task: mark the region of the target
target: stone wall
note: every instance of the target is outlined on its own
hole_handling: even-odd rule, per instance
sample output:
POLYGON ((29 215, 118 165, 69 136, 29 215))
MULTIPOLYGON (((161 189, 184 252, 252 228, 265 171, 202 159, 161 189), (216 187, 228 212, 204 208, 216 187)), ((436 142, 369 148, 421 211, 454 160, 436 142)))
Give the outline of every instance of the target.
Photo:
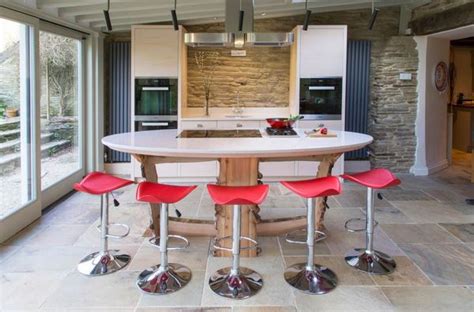
POLYGON ((412 12, 412 18, 410 22, 410 27, 415 35, 426 35, 470 25, 474 23, 474 0, 433 0, 429 3, 415 8, 412 12))
POLYGON ((213 77, 213 84, 211 88, 210 107, 227 107, 237 104, 237 97, 239 93, 240 105, 247 107, 281 107, 288 106, 289 90, 290 47, 283 48, 254 48, 246 49, 247 56, 243 57, 232 57, 230 48, 220 49, 188 48, 188 107, 202 107, 205 102, 202 73, 198 70, 195 60, 196 51, 211 51, 219 53, 217 64, 213 77))

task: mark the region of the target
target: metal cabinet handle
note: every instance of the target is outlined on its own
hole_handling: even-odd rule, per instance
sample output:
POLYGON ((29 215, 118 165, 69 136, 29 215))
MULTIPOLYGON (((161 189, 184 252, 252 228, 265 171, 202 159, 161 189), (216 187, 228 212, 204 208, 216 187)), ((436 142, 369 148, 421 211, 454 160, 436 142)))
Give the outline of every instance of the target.
POLYGON ((203 124, 197 124, 197 128, 203 128, 203 124))
POLYGON ((241 128, 244 126, 240 123, 237 123, 236 126, 237 128, 241 128))
POLYGON ((167 122, 142 122, 142 126, 169 126, 169 123, 167 122))

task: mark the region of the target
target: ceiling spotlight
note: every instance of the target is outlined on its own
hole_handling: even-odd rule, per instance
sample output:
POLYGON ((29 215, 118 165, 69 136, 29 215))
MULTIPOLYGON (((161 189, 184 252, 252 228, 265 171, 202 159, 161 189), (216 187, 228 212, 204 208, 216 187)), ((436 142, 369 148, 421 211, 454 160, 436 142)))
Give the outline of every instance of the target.
POLYGON ((376 1, 372 0, 372 13, 369 21, 368 28, 369 30, 373 30, 372 29, 376 20, 377 15, 379 11, 379 9, 375 8, 375 2, 376 1))
POLYGON ((176 11, 176 4, 177 0, 175 0, 174 3, 174 9, 171 10, 172 21, 174 28, 175 32, 176 31, 180 28, 179 27, 176 11))
POLYGON ((244 11, 242 9, 242 1, 240 0, 240 4, 239 21, 239 31, 241 32, 243 29, 244 11))
POLYGON ((108 31, 112 31, 112 26, 109 14, 110 6, 110 0, 107 0, 107 10, 103 10, 103 12, 105 19, 108 31))
POLYGON ((311 10, 308 10, 307 6, 308 0, 306 0, 305 3, 305 10, 306 10, 304 22, 303 26, 303 30, 307 31, 306 30, 308 29, 308 25, 310 20, 311 12, 311 10))

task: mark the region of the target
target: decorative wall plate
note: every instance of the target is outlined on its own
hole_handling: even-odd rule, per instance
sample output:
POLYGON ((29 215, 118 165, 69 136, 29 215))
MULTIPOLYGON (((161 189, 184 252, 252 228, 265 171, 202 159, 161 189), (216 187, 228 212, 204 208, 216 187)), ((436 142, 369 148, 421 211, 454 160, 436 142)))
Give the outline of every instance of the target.
POLYGON ((445 91, 448 85, 448 67, 446 63, 442 61, 436 65, 434 73, 434 83, 437 90, 441 92, 445 91))

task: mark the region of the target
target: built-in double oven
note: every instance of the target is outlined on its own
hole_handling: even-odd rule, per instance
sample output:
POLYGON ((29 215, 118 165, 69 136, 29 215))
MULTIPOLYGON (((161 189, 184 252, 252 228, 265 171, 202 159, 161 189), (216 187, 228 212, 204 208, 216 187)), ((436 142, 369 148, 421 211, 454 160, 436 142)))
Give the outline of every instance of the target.
POLYGON ((342 112, 342 98, 343 90, 342 77, 332 77, 328 78, 300 78, 300 102, 299 113, 304 116, 305 119, 330 120, 340 120, 342 112))
POLYGON ((177 129, 177 114, 178 104, 177 79, 153 78, 135 78, 135 112, 134 116, 135 127, 135 131, 153 130, 162 129, 177 129))

